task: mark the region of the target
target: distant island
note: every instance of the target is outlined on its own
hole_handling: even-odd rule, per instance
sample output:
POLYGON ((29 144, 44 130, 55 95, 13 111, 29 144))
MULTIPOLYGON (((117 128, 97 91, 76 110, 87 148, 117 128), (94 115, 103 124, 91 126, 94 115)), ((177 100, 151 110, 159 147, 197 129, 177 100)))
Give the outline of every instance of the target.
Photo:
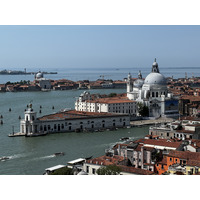
MULTIPOLYGON (((12 70, 8 70, 4 69, 6 70, 1 70, 0 73, 0 75, 26 75, 37 74, 37 72, 27 72, 25 68, 24 71, 12 70)), ((57 74, 57 72, 41 72, 44 74, 57 74)))

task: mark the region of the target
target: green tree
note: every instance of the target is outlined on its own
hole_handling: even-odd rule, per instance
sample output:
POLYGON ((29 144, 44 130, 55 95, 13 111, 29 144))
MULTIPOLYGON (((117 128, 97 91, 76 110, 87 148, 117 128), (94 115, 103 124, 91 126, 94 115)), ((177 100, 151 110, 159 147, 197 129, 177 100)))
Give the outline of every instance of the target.
POLYGON ((118 95, 115 93, 111 93, 107 96, 110 97, 114 97, 118 95))
POLYGON ((63 167, 63 168, 58 169, 51 173, 49 174, 52 175, 73 175, 73 169, 67 167, 63 167))
POLYGON ((149 110, 147 106, 140 102, 138 102, 137 107, 138 105, 138 110, 139 114, 143 117, 148 117, 149 115, 149 110))
POLYGON ((119 175, 121 171, 121 168, 115 165, 109 165, 107 166, 101 167, 95 172, 99 175, 119 175))

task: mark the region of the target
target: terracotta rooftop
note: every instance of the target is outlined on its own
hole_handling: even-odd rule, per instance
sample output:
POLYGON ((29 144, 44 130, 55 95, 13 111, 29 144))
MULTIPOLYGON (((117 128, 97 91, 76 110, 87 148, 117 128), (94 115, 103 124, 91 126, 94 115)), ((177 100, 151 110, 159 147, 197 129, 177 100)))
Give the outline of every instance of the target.
POLYGON ((121 147, 129 146, 129 144, 123 144, 119 143, 115 145, 112 149, 116 149, 120 146, 121 147))
POLYGON ((171 140, 167 139, 145 139, 142 141, 139 142, 142 143, 146 145, 154 145, 158 146, 171 147, 178 148, 181 144, 181 142, 175 142, 171 140))
POLYGON ((119 165, 119 166, 123 172, 134 173, 132 174, 147 175, 155 175, 155 173, 151 171, 138 168, 137 168, 126 166, 119 165))
POLYGON ((53 114, 43 116, 43 117, 38 118, 38 120, 57 120, 72 119, 83 118, 81 119, 88 118, 96 118, 101 117, 101 118, 105 117, 120 116, 126 116, 126 114, 121 114, 109 113, 105 113, 89 112, 80 111, 72 110, 68 110, 70 111, 61 112, 53 114))
POLYGON ((114 165, 112 164, 118 165, 122 160, 123 162, 124 158, 125 157, 116 155, 112 157, 107 156, 103 155, 105 156, 102 156, 92 159, 86 161, 86 162, 91 164, 102 165, 106 166, 109 165, 114 165))
POLYGON ((89 100, 86 102, 95 103, 104 103, 109 104, 124 103, 132 103, 136 101, 130 100, 129 101, 128 97, 110 97, 108 98, 100 98, 93 100, 89 100))
POLYGON ((171 157, 176 157, 182 159, 190 160, 199 161, 200 163, 200 153, 198 152, 182 151, 170 151, 168 155, 166 156, 171 157))

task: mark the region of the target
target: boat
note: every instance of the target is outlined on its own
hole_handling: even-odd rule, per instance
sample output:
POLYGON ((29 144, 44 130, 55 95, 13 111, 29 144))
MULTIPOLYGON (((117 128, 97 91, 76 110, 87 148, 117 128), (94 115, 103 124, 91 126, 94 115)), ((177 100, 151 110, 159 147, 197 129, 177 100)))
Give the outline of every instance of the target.
POLYGON ((36 134, 35 133, 33 134, 26 134, 25 137, 32 137, 43 136, 47 135, 47 132, 43 133, 36 134))
POLYGON ((58 152, 53 154, 55 155, 53 156, 62 156, 66 154, 63 152, 58 152))
POLYGON ((4 156, 0 158, 0 161, 4 161, 9 159, 9 157, 4 156))
POLYGON ((85 160, 89 160, 94 156, 89 156, 91 157, 86 157, 85 160))
POLYGON ((122 141, 131 139, 128 137, 123 137, 119 139, 122 141))

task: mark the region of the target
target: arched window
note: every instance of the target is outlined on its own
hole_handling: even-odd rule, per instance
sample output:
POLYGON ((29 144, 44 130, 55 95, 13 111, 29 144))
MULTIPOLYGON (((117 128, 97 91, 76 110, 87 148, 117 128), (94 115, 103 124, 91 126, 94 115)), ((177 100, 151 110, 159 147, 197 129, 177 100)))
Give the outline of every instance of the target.
POLYGON ((152 92, 152 97, 154 97, 154 92, 152 92))
POLYGON ((54 125, 54 129, 57 129, 57 125, 55 123, 54 125))
POLYGON ((156 92, 156 97, 158 97, 158 92, 156 92))
POLYGON ((28 116, 26 116, 26 121, 28 121, 28 116))
POLYGON ((32 117, 32 121, 36 120, 35 119, 33 115, 32 117))

